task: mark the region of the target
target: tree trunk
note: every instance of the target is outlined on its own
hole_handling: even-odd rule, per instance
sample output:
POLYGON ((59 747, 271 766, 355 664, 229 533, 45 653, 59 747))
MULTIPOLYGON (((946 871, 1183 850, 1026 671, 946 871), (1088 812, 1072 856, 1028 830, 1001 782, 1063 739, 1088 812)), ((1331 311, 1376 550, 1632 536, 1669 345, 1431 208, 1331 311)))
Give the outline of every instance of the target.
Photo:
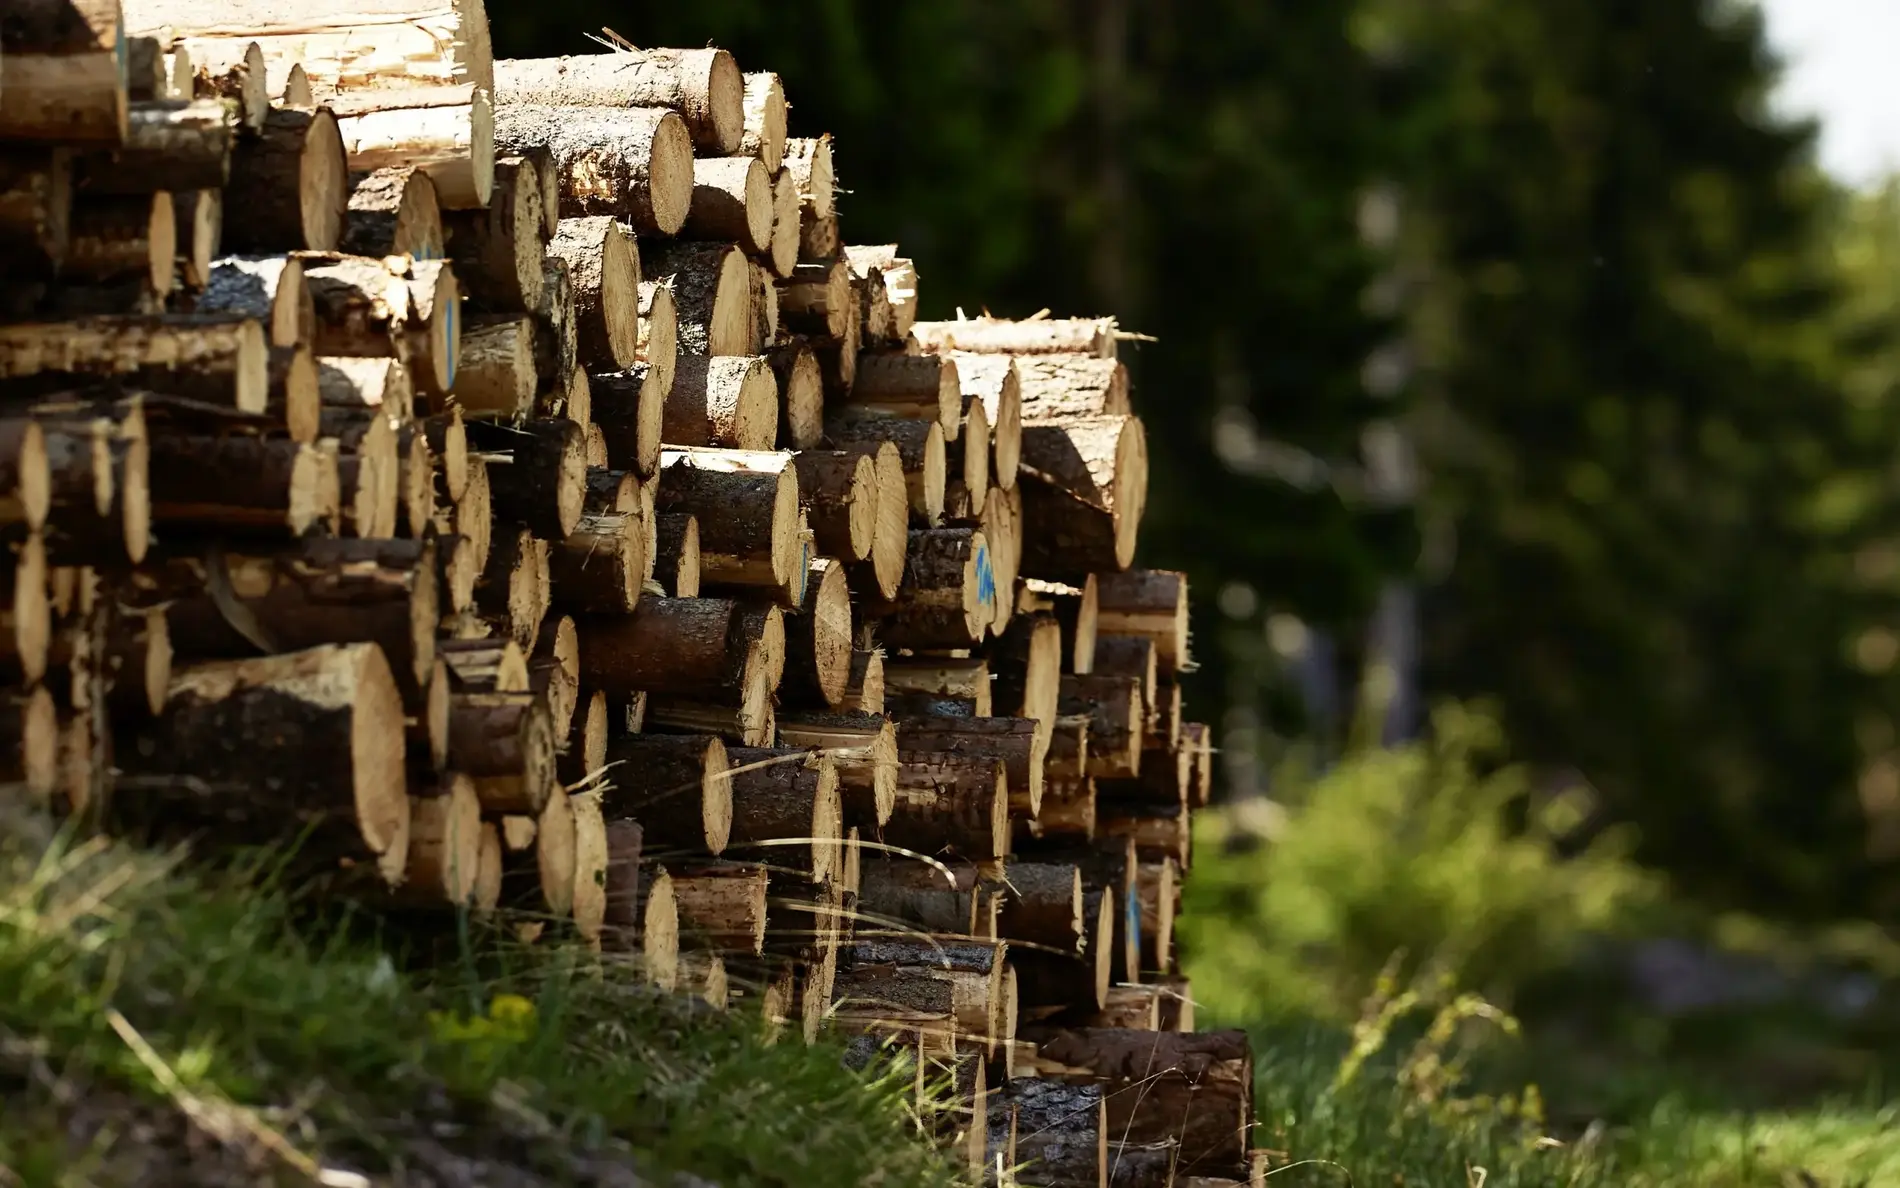
POLYGON ((688 697, 715 697, 728 687, 734 649, 736 606, 731 600, 644 597, 630 615, 580 617, 575 621, 579 633, 581 681, 588 687, 602 689, 615 697, 648 690, 688 697))
POLYGON ((754 451, 770 451, 776 439, 778 426, 778 392, 772 372, 763 357, 688 355, 680 360, 674 386, 666 402, 662 434, 667 445, 685 447, 702 446, 754 451))
MULTIPOLYGON (((635 360, 648 368, 647 375, 653 387, 652 400, 663 404, 672 387, 679 352, 677 304, 672 286, 643 278, 640 288, 638 342, 635 360)), ((657 461, 658 438, 653 443, 654 456, 657 461)), ((660 413, 656 411, 654 424, 658 426, 660 413)))
POLYGON ((530 416, 540 381, 535 356, 536 331, 534 319, 519 315, 489 315, 472 318, 463 339, 454 397, 472 418, 508 420, 530 416))
POLYGON ((672 108, 685 120, 693 144, 710 157, 740 152, 745 129, 745 81, 729 53, 718 49, 652 49, 540 59, 503 60, 495 65, 497 99, 504 104, 543 104, 559 106, 672 108))
POLYGON ((1112 1130, 1106 1116, 1103 1087, 1096 1085, 1073 1085, 1051 1080, 1020 1078, 1010 1081, 1003 1091, 1004 1101, 1015 1109, 1017 1138, 1015 1152, 1025 1181, 1056 1188, 1108 1188, 1107 1139, 1112 1130))
POLYGON ((787 656, 792 679, 788 691, 835 708, 842 702, 850 672, 853 621, 848 587, 842 567, 832 558, 820 558, 812 562, 802 605, 786 620, 787 656))
POLYGON ((264 413, 269 397, 269 351, 260 323, 247 319, 174 315, 97 317, 59 323, 30 323, 0 326, 0 379, 9 380, 8 387, 25 395, 42 395, 91 380, 113 379, 128 387, 179 395, 243 412, 264 413))
POLYGON ((593 418, 602 430, 610 465, 632 471, 649 480, 657 473, 661 455, 667 393, 656 384, 652 368, 646 363, 637 363, 623 372, 593 373, 590 380, 593 398, 593 418))
POLYGON ((657 578, 668 595, 675 598, 698 598, 700 583, 699 535, 696 517, 685 512, 658 516, 658 550, 655 567, 657 578))
POLYGON ((629 613, 639 604, 645 569, 645 537, 638 517, 625 515, 583 516, 576 530, 549 551, 554 605, 578 613, 629 613))
POLYGON ((319 449, 276 437, 194 435, 163 429, 150 438, 150 491, 152 523, 161 531, 181 535, 204 533, 237 533, 264 538, 288 539, 335 523, 340 498, 335 467, 326 467, 319 449))
POLYGON ((1108 1128, 1123 1142, 1146 1144, 1176 1140, 1180 1144, 1178 1170, 1191 1175, 1203 1171, 1222 1173, 1246 1163, 1253 1118, 1253 1059, 1246 1033, 1237 1031, 1189 1034, 1108 1029, 1072 1029, 1038 1037, 1040 1058, 1086 1072, 1106 1090, 1108 1128), (1141 1092, 1116 1092, 1140 1084, 1141 1092))
POLYGON ((847 409, 860 416, 876 416, 935 421, 947 442, 957 440, 964 403, 955 359, 947 356, 916 356, 895 352, 866 353, 861 357, 847 409))
POLYGON ((489 481, 494 512, 499 521, 524 524, 541 539, 559 541, 575 530, 581 518, 586 492, 585 438, 578 424, 564 418, 541 418, 514 424, 471 422, 468 427, 469 441, 489 458, 489 481))
POLYGON ((695 162, 693 195, 683 234, 692 239, 738 243, 743 250, 754 255, 769 252, 771 245, 773 205, 771 171, 754 155, 701 158, 695 162))
POLYGON ((105 286, 121 283, 132 284, 163 301, 173 287, 177 251, 175 218, 171 194, 162 191, 137 195, 84 197, 74 202, 62 278, 82 284, 105 286))
POLYGON ((1155 570, 1131 570, 1123 573, 1105 574, 1098 579, 1098 604, 1097 627, 1098 632, 1147 637, 1155 643, 1159 676, 1173 678, 1191 663, 1189 652, 1188 584, 1185 573, 1155 570))
POLYGON ((1097 834, 1104 837, 1125 837, 1132 840, 1145 861, 1173 860, 1182 869, 1189 867, 1191 856, 1191 824, 1189 810, 1179 806, 1116 810, 1111 804, 1101 804, 1098 810, 1097 834))
MULTIPOLYGON (((839 339, 847 335, 855 309, 855 301, 848 266, 840 259, 826 263, 801 263, 796 265, 791 275, 778 285, 781 317, 786 327, 796 332, 839 339)), ((858 378, 863 379, 860 367, 858 378)))
POLYGON ((525 647, 532 647, 551 598, 547 542, 535 538, 524 528, 511 533, 502 533, 493 546, 475 591, 477 606, 503 630, 525 647))
POLYGON ((800 259, 802 224, 797 183, 789 171, 781 169, 777 172, 773 187, 773 225, 772 244, 768 256, 769 266, 774 276, 781 279, 790 276, 800 259))
POLYGON ((565 219, 548 252, 567 261, 572 278, 581 362, 592 369, 613 370, 631 367, 638 359, 638 313, 641 278, 639 256, 631 239, 611 217, 565 219))
POLYGON ((799 187, 801 207, 819 218, 828 218, 834 213, 833 198, 833 171, 830 135, 822 134, 815 138, 792 138, 787 140, 783 160, 783 167, 792 174, 799 187))
POLYGON ((631 222, 642 235, 672 236, 683 227, 692 198, 693 154, 686 127, 677 114, 657 107, 576 107, 537 105, 503 95, 496 114, 495 141, 498 152, 516 156, 531 148, 544 147, 553 155, 559 177, 559 205, 563 217, 610 215, 631 222))
POLYGON ((860 451, 800 450, 792 458, 818 550, 827 555, 854 561, 870 558, 878 524, 878 489, 873 455, 860 451))
POLYGON ((308 344, 319 354, 315 305, 305 274, 303 261, 291 255, 267 255, 259 256, 226 256, 214 261, 207 285, 195 296, 194 311, 202 315, 225 314, 257 320, 264 325, 271 347, 291 347, 308 344))
POLYGON ((779 75, 772 73, 745 73, 743 102, 744 126, 737 152, 760 160, 768 174, 778 174, 782 163, 787 133, 787 105, 779 75))
POLYGON ((954 351, 1023 356, 1057 354, 1084 354, 1106 359, 1115 359, 1118 332, 1114 318, 1086 318, 1070 319, 1034 318, 1021 320, 983 317, 944 322, 918 322, 912 328, 911 337, 926 354, 954 351))
MULTIPOLYGON (((69 239, 73 165, 69 149, 54 148, 48 150, 14 149, 0 154, 0 274, 13 278, 43 278, 55 275, 64 261, 69 239)), ((0 92, 0 113, 5 109, 4 92, 0 92)))
POLYGON ((1004 762, 1010 785, 1012 815, 1032 821, 1039 815, 1043 792, 1043 772, 1047 743, 1033 720, 1013 717, 925 717, 905 717, 899 720, 899 745, 903 751, 947 754, 1004 762))
POLYGON ((1115 359, 1081 354, 1044 354, 1017 359, 1021 385, 1022 419, 1025 424, 1048 424, 1093 417, 1130 415, 1129 379, 1126 367, 1115 359))

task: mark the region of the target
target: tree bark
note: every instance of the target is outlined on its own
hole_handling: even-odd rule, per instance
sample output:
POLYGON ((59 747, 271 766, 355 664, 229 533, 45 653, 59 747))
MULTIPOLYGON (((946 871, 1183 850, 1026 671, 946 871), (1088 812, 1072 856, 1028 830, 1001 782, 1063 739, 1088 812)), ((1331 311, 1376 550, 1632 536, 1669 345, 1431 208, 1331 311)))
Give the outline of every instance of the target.
POLYGON ((1052 423, 1102 416, 1123 416, 1131 413, 1127 367, 1115 359, 1081 354, 1045 354, 1021 357, 1017 362, 1021 383, 1022 418, 1025 424, 1052 423))
POLYGON ((795 469, 789 463, 790 455, 722 450, 684 450, 666 454, 657 502, 662 512, 695 514, 700 523, 701 577, 704 585, 770 589, 776 598, 790 584, 798 557, 798 487, 795 469))
POLYGON ((442 219, 448 254, 454 261, 458 278, 471 299, 494 312, 528 312, 537 309, 542 301, 544 253, 548 238, 544 208, 549 196, 542 193, 539 171, 523 157, 506 157, 496 162, 494 195, 487 208, 447 213, 442 219))
POLYGON ((1112 1130, 1106 1116, 1103 1087, 1096 1085, 1074 1085, 1034 1078, 1018 1078, 1007 1083, 1003 1100, 1016 1110, 1016 1157, 1027 1181, 1059 1188, 1105 1188, 1108 1182, 1107 1139, 1112 1130))
POLYGON ((696 517, 685 512, 658 516, 658 552, 655 565, 656 575, 669 597, 677 598, 698 598, 700 585, 699 536, 696 517))
POLYGON ((728 950, 757 956, 763 953, 768 907, 768 856, 764 862, 739 862, 676 866, 671 869, 683 943, 689 947, 728 950))
POLYGON ((327 102, 334 109, 350 169, 359 173, 406 165, 421 168, 434 184, 441 208, 451 210, 479 210, 488 207, 494 192, 496 145, 496 116, 487 91, 466 83, 413 88, 370 95, 338 95, 327 102))
POLYGON ((1010 717, 906 717, 899 720, 899 746, 906 752, 929 752, 1003 761, 1010 785, 1012 815, 1033 821, 1039 814, 1042 797, 1044 759, 1047 745, 1033 720, 1010 717))
POLYGON ((0 325, 0 378, 9 381, 8 387, 24 395, 46 395, 89 379, 114 379, 128 387, 183 396, 243 412, 264 413, 269 399, 269 350, 259 323, 239 318, 165 315, 87 318, 69 322, 0 325))
POLYGON ((602 429, 611 465, 633 471, 648 480, 656 474, 660 462, 667 395, 656 383, 651 366, 638 362, 626 371, 592 374, 590 381, 594 399, 593 418, 602 429))
POLYGON ((1093 675, 1062 677, 1059 713, 1089 716, 1087 775, 1101 778, 1132 778, 1140 774, 1143 722, 1138 678, 1093 675))
POLYGON ((929 855, 951 853, 976 862, 1003 858, 1008 848, 1008 784, 1002 761, 900 751, 895 811, 884 828, 884 841, 929 855))
POLYGON ((912 329, 911 337, 926 354, 952 351, 1023 356, 1058 354, 1083 354, 1105 359, 1115 359, 1118 332, 1114 318, 1049 319, 1035 318, 1021 320, 983 317, 944 322, 917 322, 912 329))
POLYGON ((475 590, 476 604, 499 627, 525 647, 532 647, 551 598, 548 558, 548 542, 534 538, 528 529, 498 534, 475 590))
POLYGON ((1179 1142, 1179 1172, 1224 1172, 1246 1163, 1253 1118, 1253 1059, 1246 1033, 1237 1031, 1190 1034, 1089 1028, 1058 1031, 1038 1037, 1039 1057, 1078 1070, 1099 1081, 1106 1092, 1108 1128, 1122 1141, 1133 1143, 1179 1142), (1139 1084, 1142 1092, 1115 1092, 1139 1084))
POLYGON ((1173 678, 1191 664, 1189 653, 1188 583, 1185 573, 1156 570, 1131 570, 1121 573, 1105 574, 1098 578, 1098 605, 1097 628, 1099 632, 1148 637, 1154 641, 1159 676, 1173 678))
POLYGON ((781 319, 787 328, 796 332, 840 339, 846 336, 853 316, 857 311, 848 266, 840 259, 825 263, 801 263, 795 266, 791 275, 779 284, 781 319))
MULTIPOLYGON (((379 258, 391 255, 409 255, 422 260, 443 257, 445 246, 444 219, 434 187, 427 174, 412 165, 388 167, 353 176, 340 248, 352 254, 379 258)), ((473 269, 458 263, 458 281, 469 283, 473 269)))
POLYGON ((745 81, 729 53, 718 49, 651 49, 539 59, 503 60, 494 68, 498 99, 501 103, 601 107, 630 106, 674 109, 686 122, 693 144, 706 154, 722 156, 740 151, 745 129, 745 81))
POLYGON ((879 636, 887 645, 914 648, 965 648, 981 640, 994 609, 996 594, 986 541, 981 532, 967 527, 912 531, 904 581, 894 601, 866 605, 865 615, 878 621, 879 636))
POLYGON ((730 600, 644 597, 630 616, 587 616, 576 619, 580 645, 581 683, 619 697, 643 690, 689 697, 715 697, 727 687, 734 645, 736 606, 730 600))
POLYGON ((321 450, 284 439, 244 435, 216 436, 189 434, 166 429, 154 433, 150 440, 150 495, 152 524, 163 534, 235 533, 262 538, 289 539, 335 523, 340 497, 335 466, 326 467, 321 450))
POLYGON ((836 447, 847 449, 877 449, 886 442, 895 447, 903 474, 909 515, 912 522, 923 527, 934 527, 942 522, 947 464, 942 432, 936 422, 888 418, 882 419, 832 421, 827 426, 827 436, 836 447))
POLYGON ((489 315, 472 318, 463 338, 459 371, 454 390, 455 398, 472 418, 510 420, 531 415, 540 380, 535 358, 536 333, 534 319, 520 315, 489 315))
POLYGON ((157 191, 223 190, 229 179, 235 133, 229 109, 221 100, 160 99, 132 105, 125 143, 115 148, 90 154, 76 163, 80 187, 88 194, 148 194, 157 191))
POLYGON ((586 472, 583 432, 575 422, 562 418, 541 418, 514 424, 473 422, 468 425, 470 443, 487 455, 492 504, 498 521, 521 523, 544 540, 559 541, 575 530, 581 518, 586 492, 586 472))
POLYGON ((859 359, 856 379, 846 407, 863 416, 877 416, 936 421, 946 442, 957 440, 964 404, 957 365, 951 356, 916 356, 895 352, 867 352, 859 359))
POLYGON ((555 777, 556 737, 546 703, 533 693, 458 693, 451 697, 449 760, 452 768, 472 777, 485 813, 540 814, 558 783, 555 777))

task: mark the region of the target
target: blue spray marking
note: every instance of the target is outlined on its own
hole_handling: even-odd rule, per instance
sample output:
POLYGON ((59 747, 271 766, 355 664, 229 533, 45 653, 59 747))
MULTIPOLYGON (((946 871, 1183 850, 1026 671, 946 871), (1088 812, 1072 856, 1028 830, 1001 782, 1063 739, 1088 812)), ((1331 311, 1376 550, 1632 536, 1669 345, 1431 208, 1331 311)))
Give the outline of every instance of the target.
MULTIPOLYGON (((1124 895, 1124 926, 1134 953, 1139 954, 1142 940, 1142 927, 1139 896, 1134 893, 1134 889, 1130 887, 1128 893, 1124 895)), ((1129 971, 1132 979, 1134 971, 1129 971)))
POLYGON ((978 548, 976 561, 978 573, 978 592, 980 604, 993 606, 996 600, 996 587, 995 578, 987 545, 978 548))

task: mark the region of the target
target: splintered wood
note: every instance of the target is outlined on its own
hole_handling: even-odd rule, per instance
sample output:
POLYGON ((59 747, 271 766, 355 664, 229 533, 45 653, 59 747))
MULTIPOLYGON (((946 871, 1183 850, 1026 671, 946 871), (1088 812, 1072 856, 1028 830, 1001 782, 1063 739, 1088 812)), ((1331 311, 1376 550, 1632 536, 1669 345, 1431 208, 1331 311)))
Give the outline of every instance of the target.
POLYGON ((609 971, 801 1031, 847 1033, 853 1062, 911 1060, 928 1128, 973 1165, 999 1158, 1036 1184, 1249 1182, 1252 1054, 1237 1033, 1197 1035, 1172 936, 1195 810, 1211 796, 1213 737, 1181 711, 1191 660, 1186 576, 1132 568, 1146 499, 1147 448, 1114 318, 919 319, 919 270, 897 245, 845 242, 831 138, 790 135, 785 81, 716 49, 635 49, 495 62, 482 0, 19 0, 0 23, 0 392, 0 517, 13 593, 0 647, 11 792, 88 823, 208 847, 292 843, 289 873, 327 894, 450 932, 472 913, 528 943, 591 948, 609 971))

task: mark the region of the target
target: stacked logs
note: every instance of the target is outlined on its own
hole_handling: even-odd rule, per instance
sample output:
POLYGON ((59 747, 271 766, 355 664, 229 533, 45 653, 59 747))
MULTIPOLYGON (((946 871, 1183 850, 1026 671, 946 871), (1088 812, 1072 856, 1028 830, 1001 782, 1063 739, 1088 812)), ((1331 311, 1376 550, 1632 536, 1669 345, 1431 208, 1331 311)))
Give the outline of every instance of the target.
POLYGON ((917 270, 895 247, 843 243, 829 138, 788 139, 782 83, 716 49, 624 51, 550 60, 494 61, 481 0, 322 0, 290 17, 264 0, 14 0, 0 44, 0 527, 11 588, 1 749, 15 786, 73 817, 200 845, 292 844, 293 868, 319 888, 428 926, 464 912, 493 917, 525 943, 585 945, 636 977, 813 1034, 829 1028, 866 1061, 911 1051, 920 1087, 952 1075, 940 1129, 975 1164, 1051 1185, 1249 1182, 1251 1055, 1236 1033, 1198 1034, 1171 938, 1192 813, 1209 795, 1211 738, 1183 717, 1179 680, 1191 667, 1183 575, 1130 568, 1146 493, 1145 446, 1111 319, 917 322, 917 270))

